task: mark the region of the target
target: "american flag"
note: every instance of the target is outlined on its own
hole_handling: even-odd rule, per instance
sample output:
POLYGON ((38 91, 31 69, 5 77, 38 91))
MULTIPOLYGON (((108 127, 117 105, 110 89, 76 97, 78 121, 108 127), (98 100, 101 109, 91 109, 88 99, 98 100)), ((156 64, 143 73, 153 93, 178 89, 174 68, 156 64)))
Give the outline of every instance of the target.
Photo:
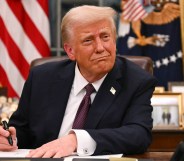
POLYGON ((151 5, 151 2, 156 0, 143 0, 143 4, 144 6, 148 6, 151 5))
POLYGON ((30 64, 33 59, 42 57, 49 56, 50 52, 50 34, 49 30, 48 9, 48 0, 0 0, 0 85, 8 87, 8 97, 20 97, 24 83, 27 78, 29 71, 30 64))
POLYGON ((148 14, 144 8, 143 4, 147 5, 148 3, 147 1, 149 0, 141 0, 143 1, 137 0, 127 0, 124 5, 123 8, 123 15, 125 20, 134 21, 141 19, 147 16, 147 14, 148 14))

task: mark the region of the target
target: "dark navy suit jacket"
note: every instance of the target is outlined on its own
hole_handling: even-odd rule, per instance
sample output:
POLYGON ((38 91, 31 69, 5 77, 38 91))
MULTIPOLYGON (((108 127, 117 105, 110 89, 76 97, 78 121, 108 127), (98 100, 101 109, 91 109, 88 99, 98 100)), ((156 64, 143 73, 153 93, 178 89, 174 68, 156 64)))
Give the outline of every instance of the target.
MULTIPOLYGON (((98 91, 89 111, 85 128, 91 136, 97 142, 97 147, 94 154, 111 154, 116 153, 131 154, 142 153, 147 149, 151 142, 152 117, 151 119, 152 106, 150 104, 150 100, 156 84, 156 79, 148 73, 133 63, 123 58, 117 58, 114 67, 108 74, 98 91), (111 88, 115 88, 115 93, 111 92, 111 88)), ((74 77, 75 63, 69 60, 64 60, 64 61, 45 64, 31 69, 29 76, 25 84, 20 101, 18 109, 11 117, 9 124, 16 127, 17 132, 18 144, 19 148, 36 148, 47 142, 57 139, 65 111, 74 77)))

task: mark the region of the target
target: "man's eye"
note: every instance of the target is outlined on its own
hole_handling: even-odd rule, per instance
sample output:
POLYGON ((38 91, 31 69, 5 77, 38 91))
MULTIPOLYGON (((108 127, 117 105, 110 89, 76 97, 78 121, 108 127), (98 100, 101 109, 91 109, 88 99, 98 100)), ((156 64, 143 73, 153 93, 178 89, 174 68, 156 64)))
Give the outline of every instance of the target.
POLYGON ((91 40, 92 39, 87 39, 83 42, 90 42, 91 40))
POLYGON ((110 36, 108 35, 104 35, 103 38, 105 40, 109 40, 110 36))
POLYGON ((93 41, 91 39, 87 39, 82 42, 85 44, 89 44, 93 41))

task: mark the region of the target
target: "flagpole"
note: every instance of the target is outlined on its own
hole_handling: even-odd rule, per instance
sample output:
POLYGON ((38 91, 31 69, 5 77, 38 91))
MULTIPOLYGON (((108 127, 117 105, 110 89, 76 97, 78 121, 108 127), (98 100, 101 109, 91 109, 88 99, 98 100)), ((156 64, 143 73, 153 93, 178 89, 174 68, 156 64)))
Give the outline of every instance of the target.
MULTIPOLYGON (((180 0, 179 2, 180 6, 180 16, 181 30, 181 37, 182 49, 182 53, 183 57, 182 55, 183 67, 184 67, 184 0, 180 0)), ((183 69, 183 75, 184 73, 184 68, 183 69)))

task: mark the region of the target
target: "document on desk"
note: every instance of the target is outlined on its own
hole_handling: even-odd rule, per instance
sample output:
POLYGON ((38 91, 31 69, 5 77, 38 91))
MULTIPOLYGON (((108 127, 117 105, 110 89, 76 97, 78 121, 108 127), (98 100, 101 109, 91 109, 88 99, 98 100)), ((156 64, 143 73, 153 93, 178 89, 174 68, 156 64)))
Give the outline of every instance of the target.
MULTIPOLYGON (((16 149, 18 150, 8 152, 4 152, 0 151, 0 158, 25 158, 25 156, 29 153, 30 149, 16 149)), ((86 158, 101 159, 109 159, 111 157, 119 158, 122 157, 122 154, 108 155, 91 156, 86 156, 84 157, 78 156, 75 154, 72 155, 64 158, 64 161, 71 161, 75 158, 84 158, 88 159, 86 158)))
POLYGON ((2 151, 0 151, 0 157, 5 158, 25 158, 25 156, 29 153, 30 149, 16 149, 18 150, 6 152, 2 151))

